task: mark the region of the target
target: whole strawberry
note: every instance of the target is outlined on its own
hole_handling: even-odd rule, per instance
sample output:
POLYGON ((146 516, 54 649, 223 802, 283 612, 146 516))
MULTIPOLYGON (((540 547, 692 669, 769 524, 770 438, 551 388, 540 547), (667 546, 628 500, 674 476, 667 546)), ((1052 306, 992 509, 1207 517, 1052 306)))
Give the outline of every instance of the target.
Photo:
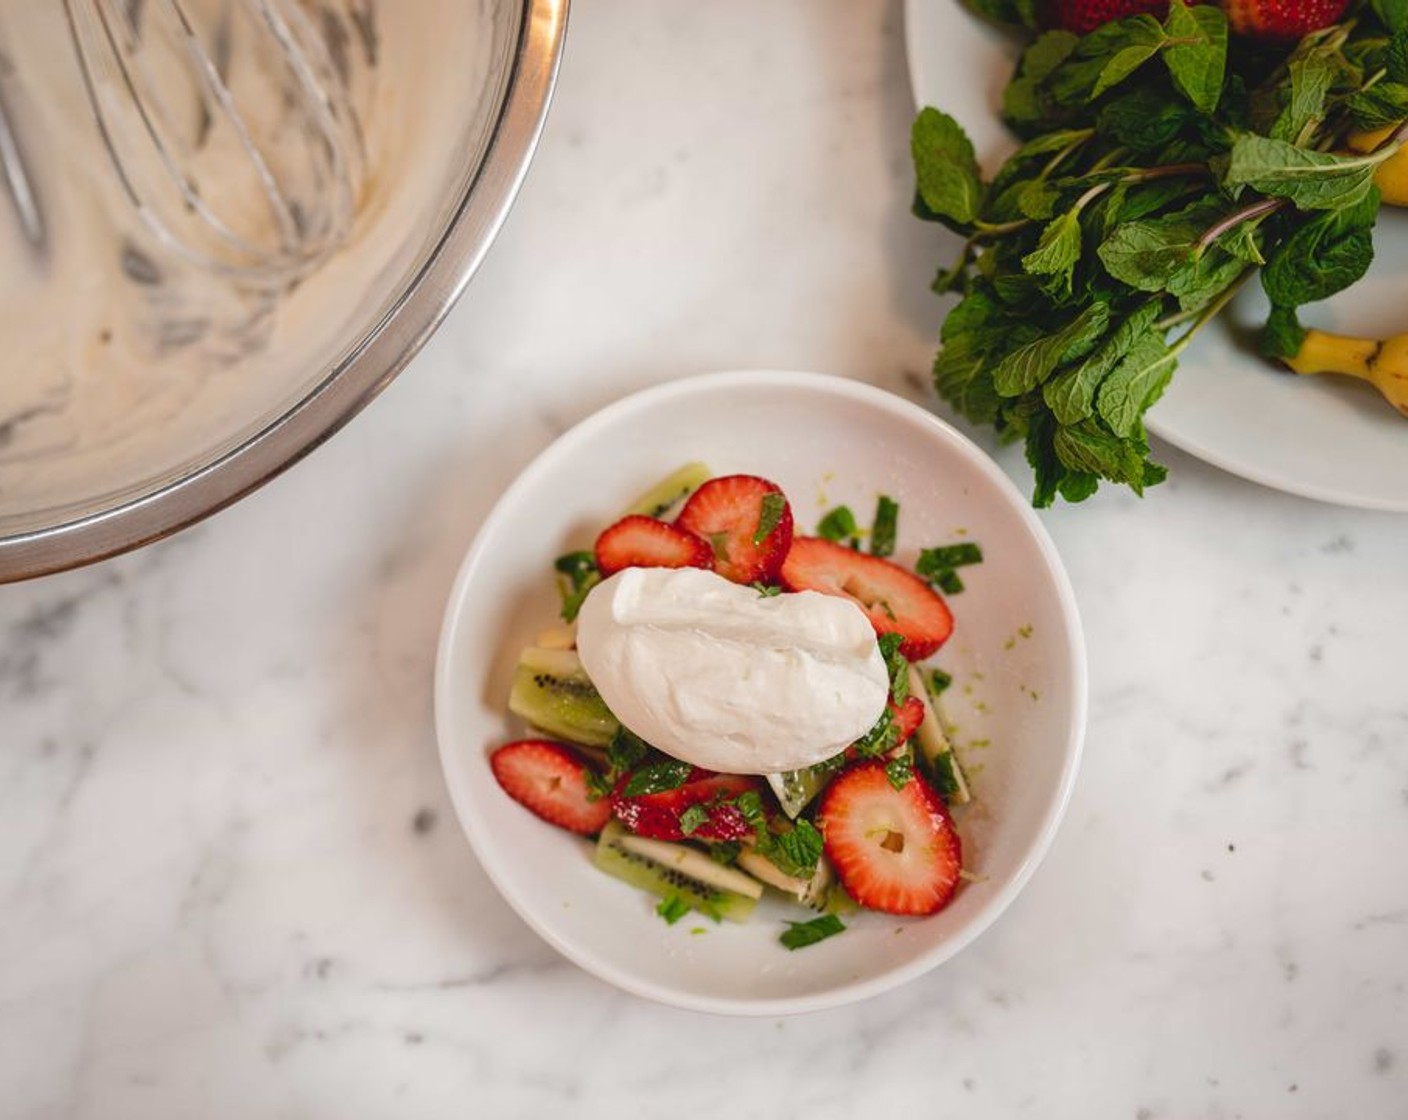
POLYGON ((1168 0, 1056 0, 1055 11, 1057 25, 1067 30, 1082 34, 1088 33, 1108 22, 1147 13, 1162 18, 1167 14, 1168 0))
POLYGON ((1222 6, 1227 16, 1230 28, 1234 33, 1270 40, 1294 40, 1338 22, 1348 6, 1348 0, 1223 0, 1222 6))

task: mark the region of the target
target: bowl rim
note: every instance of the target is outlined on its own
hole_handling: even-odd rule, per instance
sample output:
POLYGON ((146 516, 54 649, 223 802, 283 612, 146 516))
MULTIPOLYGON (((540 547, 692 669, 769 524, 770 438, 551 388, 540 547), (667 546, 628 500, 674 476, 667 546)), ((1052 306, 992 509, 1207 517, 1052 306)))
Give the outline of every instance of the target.
POLYGON ((727 1016, 780 1016, 825 1010, 864 1000, 910 982, 953 957, 983 933, 1009 908, 1049 851, 1073 793, 1083 749, 1088 715, 1089 678, 1085 639, 1074 589, 1051 537, 1033 509, 992 457, 956 428, 918 404, 869 383, 831 374, 776 370, 742 370, 691 375, 628 394, 591 414, 545 446, 506 488, 480 526, 458 570, 447 599, 438 642, 434 683, 434 721, 443 777, 458 823, 479 863, 502 898, 537 935, 581 969, 625 991, 667 1006, 727 1016), (1009 878, 968 925, 946 941, 901 966, 869 979, 853 981, 810 995, 749 1000, 698 995, 665 987, 626 972, 562 937, 555 928, 542 922, 518 894, 513 878, 480 840, 475 815, 451 776, 458 764, 452 754, 448 709, 450 664, 457 626, 467 587, 487 552, 488 543, 519 500, 519 495, 602 430, 629 416, 676 399, 702 393, 747 391, 760 388, 792 388, 819 391, 925 424, 967 456, 1010 501, 1036 545, 1051 578, 1066 633, 1065 653, 1072 670, 1071 713, 1060 748, 1064 756, 1056 789, 1046 805, 1033 842, 1009 878))
POLYGON ((188 474, 73 519, 0 539, 0 583, 36 577, 92 563, 164 538, 226 507, 265 484, 321 445, 377 396, 413 358, 449 312, 480 265, 517 196, 540 137, 559 71, 570 0, 522 0, 518 33, 505 90, 480 166, 466 183, 439 238, 378 320, 315 386, 256 431, 188 474))

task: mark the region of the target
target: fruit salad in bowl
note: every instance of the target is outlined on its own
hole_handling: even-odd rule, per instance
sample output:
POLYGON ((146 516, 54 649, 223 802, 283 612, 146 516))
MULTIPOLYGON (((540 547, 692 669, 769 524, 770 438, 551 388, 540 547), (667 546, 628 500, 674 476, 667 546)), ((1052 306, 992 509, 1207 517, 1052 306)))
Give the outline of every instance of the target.
POLYGON ((955 952, 995 918, 1030 874, 1051 837, 1073 780, 1084 718, 1084 660, 1072 597, 1049 540, 1001 471, 974 446, 918 407, 868 386, 817 375, 754 373, 693 378, 630 397, 586 421, 547 450, 499 501, 466 559, 447 612, 437 675, 437 725, 449 790, 464 828, 493 882, 522 917, 560 951, 598 976, 643 995, 695 1009, 772 1015, 858 999, 919 974, 955 952), (680 467, 681 448, 700 457, 680 467))

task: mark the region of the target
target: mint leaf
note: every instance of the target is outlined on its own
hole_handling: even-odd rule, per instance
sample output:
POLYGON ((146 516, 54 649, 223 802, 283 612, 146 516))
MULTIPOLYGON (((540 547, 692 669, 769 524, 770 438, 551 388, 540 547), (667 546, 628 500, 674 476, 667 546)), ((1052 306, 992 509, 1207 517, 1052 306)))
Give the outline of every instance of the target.
POLYGON ((1273 306, 1259 339, 1259 350, 1267 357, 1285 360, 1292 358, 1298 353, 1305 338, 1305 329, 1299 321, 1294 307, 1273 306))
POLYGON ((1200 113, 1211 114, 1217 108, 1223 87, 1227 61, 1228 27, 1226 16, 1218 8, 1201 4, 1191 8, 1179 0, 1171 0, 1165 30, 1170 39, 1176 41, 1163 52, 1164 62, 1175 85, 1200 113))
POLYGON ((1089 96, 1093 100, 1114 86, 1122 82, 1158 52, 1160 44, 1155 43, 1139 43, 1120 49, 1105 63, 1089 96))
POLYGON ((668 924, 673 925, 690 912, 690 905, 678 894, 671 894, 660 902, 656 908, 656 913, 665 920, 668 924))
POLYGON ((1141 336, 1100 386, 1096 410, 1117 437, 1131 437, 1140 430, 1140 420, 1147 407, 1162 393, 1176 365, 1176 358, 1159 332, 1150 332, 1141 336))
POLYGON ((1294 143, 1309 126, 1323 118, 1328 97, 1336 75, 1336 69, 1322 54, 1313 54, 1292 61, 1287 65, 1290 78, 1290 96, 1286 106, 1273 124, 1270 132, 1271 138, 1294 143))
POLYGON ((555 571, 567 578, 558 582, 562 601, 560 616, 567 622, 574 621, 587 594, 601 579, 593 552, 579 551, 560 555, 554 562, 555 571))
POLYGON ((1159 217, 1122 223, 1098 248, 1097 255, 1112 277, 1142 291, 1159 292, 1165 289, 1171 277, 1190 263, 1198 252, 1202 236, 1218 217, 1218 204, 1200 201, 1177 212, 1159 217))
POLYGON ((881 495, 878 499, 872 526, 869 551, 874 556, 887 557, 893 554, 896 544, 899 504, 887 495, 881 495))
POLYGON ((928 686, 931 695, 938 696, 952 685, 952 676, 943 670, 937 669, 932 669, 929 674, 928 686))
POLYGON ((1263 287, 1273 304, 1290 307, 1326 299, 1356 282, 1367 272, 1374 256, 1372 230, 1378 208, 1377 190, 1373 188, 1360 204, 1343 210, 1326 213, 1303 225, 1289 236, 1274 253, 1261 275, 1263 287))
POLYGON ((693 770, 692 765, 682 761, 669 759, 640 767, 627 781, 623 791, 624 797, 634 797, 661 792, 678 788, 688 781, 693 770))
POLYGON ((1392 33, 1397 33, 1408 29, 1408 0, 1372 0, 1372 6, 1375 13, 1387 29, 1392 33))
POLYGON ((1369 131, 1396 125, 1408 117, 1408 85, 1401 81, 1383 81, 1368 89, 1357 92, 1348 99, 1347 105, 1356 126, 1362 130, 1369 131))
POLYGON ((758 850, 784 874, 794 879, 809 880, 814 876, 823 851, 823 838, 813 824, 804 818, 798 818, 790 828, 776 833, 766 832, 759 837, 758 850))
POLYGON ((913 758, 907 754, 902 754, 888 762, 885 766, 886 775, 892 787, 898 791, 902 790, 914 775, 913 758))
POLYGON ((1073 272, 1081 257, 1082 239, 1079 213, 1072 208, 1045 227, 1036 249, 1022 258, 1022 266, 1030 274, 1055 276, 1067 293, 1071 293, 1073 272))
POLYGON ((1063 371, 1043 385, 1043 398, 1061 424, 1074 424, 1092 414, 1096 391, 1106 377, 1123 359, 1137 341, 1155 330, 1154 324, 1160 314, 1160 304, 1151 299, 1126 317, 1097 349, 1081 363, 1063 371))
POLYGON ((1286 142, 1248 133, 1238 136, 1233 145, 1223 181, 1227 187, 1248 186, 1264 194, 1286 199, 1302 210, 1334 209, 1355 205, 1368 195, 1376 167, 1393 153, 1389 150, 1368 155, 1341 156, 1300 148, 1286 142))
POLYGON ((916 172, 918 195, 931 211, 962 226, 970 226, 979 213, 983 190, 981 178, 971 141, 953 118, 933 108, 924 108, 917 117, 911 131, 911 152, 916 172))
POLYGON ((1145 452, 1136 441, 1115 436, 1087 421, 1077 425, 1058 427, 1053 442, 1056 455, 1065 468, 1084 474, 1096 475, 1129 485, 1139 494, 1149 482, 1145 469, 1145 452))
POLYGON ((837 916, 829 914, 803 922, 788 921, 789 928, 779 936, 780 943, 789 950, 794 951, 817 943, 844 931, 846 927, 837 916))
POLYGON ((1082 355, 1089 350, 1105 331, 1108 321, 1109 310, 1106 304, 1097 302, 1090 305, 1062 329, 1019 348, 1001 360, 993 369, 992 378, 994 386, 999 394, 1006 397, 1015 397, 1027 392, 1043 382, 1059 365, 1082 355))
POLYGON ((705 805, 697 803, 687 807, 680 813, 679 826, 682 833, 687 837, 709 822, 710 816, 709 810, 705 805))
POLYGON ((785 495, 775 490, 763 495, 760 504, 759 523, 753 535, 752 542, 755 546, 761 546, 768 536, 776 529, 787 506, 787 501, 785 495))
POLYGON ((817 535, 829 541, 838 542, 851 539, 857 535, 858 527, 853 513, 847 506, 841 505, 829 511, 818 524, 817 535))
POLYGON ((903 641, 901 635, 891 632, 879 636, 877 643, 889 675, 891 695, 897 705, 903 704, 908 695, 908 674, 909 662, 900 651, 903 641))

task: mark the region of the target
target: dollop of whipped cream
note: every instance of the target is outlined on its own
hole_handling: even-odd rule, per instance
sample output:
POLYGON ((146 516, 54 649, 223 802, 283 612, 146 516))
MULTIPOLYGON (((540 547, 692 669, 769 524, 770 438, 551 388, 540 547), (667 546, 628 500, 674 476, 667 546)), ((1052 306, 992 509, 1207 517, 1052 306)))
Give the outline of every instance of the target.
POLYGON ((600 583, 588 595, 578 616, 577 647, 583 666, 612 712, 632 731, 664 752, 700 767, 725 773, 766 774, 802 768, 833 756, 873 727, 886 705, 890 683, 872 625, 858 606, 846 599, 810 591, 767 596, 702 569, 628 568, 600 583))

